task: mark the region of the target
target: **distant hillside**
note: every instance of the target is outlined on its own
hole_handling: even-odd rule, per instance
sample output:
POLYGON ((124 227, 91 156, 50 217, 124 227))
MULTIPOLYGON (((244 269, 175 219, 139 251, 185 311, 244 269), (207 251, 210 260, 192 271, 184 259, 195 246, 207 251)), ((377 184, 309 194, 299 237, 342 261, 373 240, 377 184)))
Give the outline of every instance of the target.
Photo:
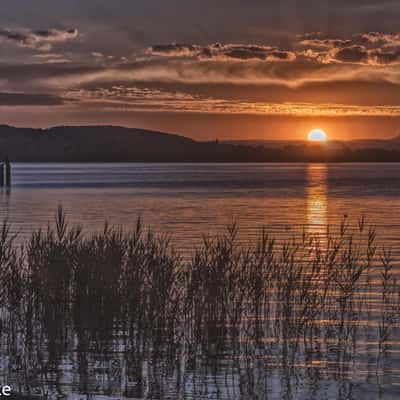
POLYGON ((398 135, 397 135, 389 140, 392 142, 395 142, 399 144, 400 146, 400 134, 398 135))
MULTIPOLYGON (((400 151, 400 135, 389 139, 364 139, 344 141, 332 140, 325 145, 331 148, 347 148, 352 150, 369 148, 391 150, 395 149, 400 151)), ((310 142, 303 140, 263 140, 227 140, 223 143, 246 146, 269 148, 285 148, 286 146, 299 145, 305 145, 310 142)))
POLYGON ((389 161, 395 162, 400 161, 400 140, 397 138, 385 141, 373 141, 330 142, 326 144, 311 143, 302 141, 270 141, 198 142, 182 136, 140 129, 111 126, 65 126, 46 129, 17 128, 0 124, 0 160, 8 156, 11 161, 22 162, 357 162, 374 161, 378 162, 389 161))
POLYGON ((260 152, 255 148, 225 144, 197 142, 193 140, 182 136, 146 130, 113 126, 63 126, 46 129, 17 128, 5 125, 0 125, 0 158, 4 159, 7 155, 12 161, 29 162, 201 162, 214 161, 219 162, 228 161, 261 161, 266 159, 268 151, 260 152))

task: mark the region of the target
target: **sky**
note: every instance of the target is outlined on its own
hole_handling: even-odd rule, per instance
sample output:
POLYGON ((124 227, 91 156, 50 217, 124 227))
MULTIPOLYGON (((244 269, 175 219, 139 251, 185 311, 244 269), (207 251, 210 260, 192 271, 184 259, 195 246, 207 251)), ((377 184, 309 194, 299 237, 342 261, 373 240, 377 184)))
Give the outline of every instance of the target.
POLYGON ((330 139, 387 138, 400 134, 400 35, 398 25, 400 6, 399 0, 230 0, 133 0, 2 0, 0 19, 0 123, 22 126, 43 127, 58 125, 105 124, 130 126, 178 133, 201 140, 219 139, 303 139, 312 128, 325 129, 330 139))

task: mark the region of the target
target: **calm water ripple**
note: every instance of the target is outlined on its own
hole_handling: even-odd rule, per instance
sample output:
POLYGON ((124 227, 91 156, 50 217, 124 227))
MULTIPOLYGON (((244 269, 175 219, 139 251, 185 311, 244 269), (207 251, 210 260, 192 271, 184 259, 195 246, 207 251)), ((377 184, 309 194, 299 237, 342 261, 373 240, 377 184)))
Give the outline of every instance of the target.
POLYGON ((264 225, 272 235, 285 238, 293 231, 324 232, 326 223, 337 227, 345 215, 353 225, 364 214, 368 222, 376 226, 381 237, 396 250, 400 250, 399 234, 400 221, 397 217, 400 206, 400 166, 396 164, 336 164, 332 165, 300 164, 14 164, 13 169, 13 188, 9 191, 3 189, 0 195, 0 218, 8 218, 13 225, 13 229, 25 237, 32 229, 45 226, 52 219, 58 205, 62 204, 67 212, 70 222, 83 224, 87 230, 100 229, 106 221, 130 229, 139 215, 147 225, 158 231, 171 233, 178 248, 189 250, 206 233, 210 234, 221 233, 233 220, 238 222, 241 239, 245 241, 257 235, 264 225))
MULTIPOLYGON (((67 213, 69 224, 82 224, 87 232, 103 229, 105 221, 128 230, 132 229, 138 216, 157 232, 170 233, 175 247, 187 255, 202 239, 204 234, 216 235, 226 231, 226 227, 234 221, 238 222, 240 242, 247 243, 258 236, 263 227, 274 237, 282 241, 305 232, 318 235, 323 239, 328 224, 336 231, 344 219, 353 227, 363 215, 377 230, 378 242, 392 248, 395 267, 400 270, 400 164, 362 164, 63 164, 13 164, 13 188, 0 190, 0 218, 9 220, 13 229, 23 241, 33 230, 52 222, 58 205, 62 205, 67 213)), ((380 295, 378 288, 373 286, 376 291, 370 293, 368 314, 354 324, 354 329, 359 329, 357 344, 354 349, 355 358, 338 362, 338 356, 328 344, 315 344, 316 353, 299 360, 289 375, 273 339, 241 343, 239 349, 213 348, 206 355, 201 349, 183 348, 180 355, 169 359, 169 351, 159 346, 156 358, 148 348, 145 355, 138 348, 126 353, 127 339, 122 330, 111 338, 100 338, 94 342, 87 341, 84 332, 70 330, 71 326, 64 326, 63 343, 44 343, 61 355, 59 360, 47 360, 45 374, 26 367, 25 373, 41 377, 33 379, 31 390, 46 391, 53 397, 81 398, 82 394, 89 393, 100 398, 173 399, 365 399, 394 399, 400 397, 400 333, 397 325, 381 364, 384 375, 377 376, 375 355, 378 344, 371 331, 379 329, 380 295), (88 347, 82 350, 82 343, 88 347)), ((14 385, 19 385, 20 376, 13 369, 14 348, 25 349, 24 339, 9 340, 13 333, 8 332, 0 344, 1 355, 0 376, 12 377, 14 385)), ((320 321, 319 326, 329 327, 336 321, 320 321)), ((46 355, 36 354, 37 359, 46 360, 46 355)))

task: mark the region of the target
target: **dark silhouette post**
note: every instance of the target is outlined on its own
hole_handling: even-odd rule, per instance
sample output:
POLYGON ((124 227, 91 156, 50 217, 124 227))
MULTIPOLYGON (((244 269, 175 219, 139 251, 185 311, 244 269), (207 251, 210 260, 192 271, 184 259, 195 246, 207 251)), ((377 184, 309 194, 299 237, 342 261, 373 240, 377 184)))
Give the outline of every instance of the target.
POLYGON ((4 163, 1 163, 0 166, 0 187, 3 187, 4 185, 4 163))
POLYGON ((5 163, 5 183, 7 187, 10 187, 11 185, 11 165, 9 160, 7 156, 5 163))

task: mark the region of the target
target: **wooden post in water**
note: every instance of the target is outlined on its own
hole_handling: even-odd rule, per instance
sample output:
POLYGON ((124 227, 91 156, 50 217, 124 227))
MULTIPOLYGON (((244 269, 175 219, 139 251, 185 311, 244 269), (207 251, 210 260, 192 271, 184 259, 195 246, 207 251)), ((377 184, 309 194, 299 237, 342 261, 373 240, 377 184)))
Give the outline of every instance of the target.
POLYGON ((0 166, 0 187, 3 187, 4 185, 4 163, 1 163, 0 166))
POLYGON ((11 165, 9 160, 7 156, 5 163, 5 183, 7 187, 10 187, 11 185, 11 165))

